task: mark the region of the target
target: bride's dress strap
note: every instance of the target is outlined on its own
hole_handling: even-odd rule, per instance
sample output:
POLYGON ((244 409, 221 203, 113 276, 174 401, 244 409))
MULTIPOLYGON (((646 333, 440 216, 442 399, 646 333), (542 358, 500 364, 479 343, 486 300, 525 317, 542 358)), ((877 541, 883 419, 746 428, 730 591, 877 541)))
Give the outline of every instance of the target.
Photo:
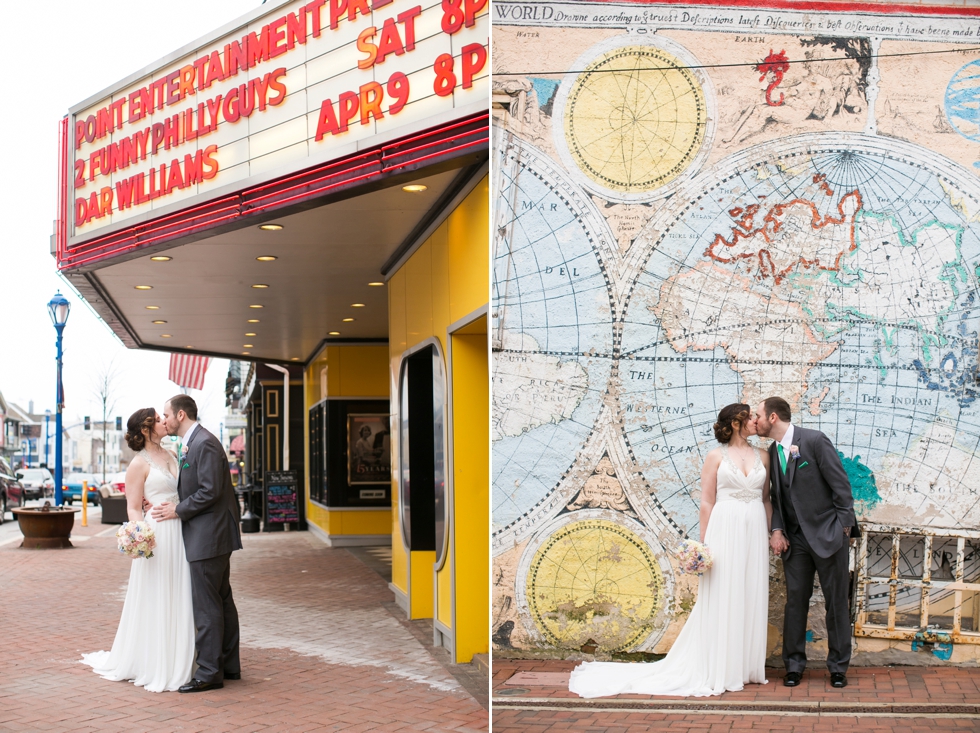
POLYGON ((176 480, 168 467, 162 467, 151 458, 147 450, 145 448, 138 453, 148 464, 172 479, 176 480))

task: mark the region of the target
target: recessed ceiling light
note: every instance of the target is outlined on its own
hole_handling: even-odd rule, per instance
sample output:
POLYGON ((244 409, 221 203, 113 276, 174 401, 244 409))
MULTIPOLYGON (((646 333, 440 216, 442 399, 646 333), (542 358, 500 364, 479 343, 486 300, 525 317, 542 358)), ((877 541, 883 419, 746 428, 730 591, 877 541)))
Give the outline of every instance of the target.
POLYGON ((138 285, 134 287, 136 288, 134 289, 141 290, 151 290, 153 286, 143 285, 138 285))
POLYGON ((345 318, 344 317, 343 322, 352 322, 356 319, 352 318, 345 318))
POLYGON ((419 193, 423 192, 427 190, 427 186, 420 184, 412 184, 401 187, 403 191, 411 193, 419 193))
POLYGON ((269 285, 267 284, 253 284, 251 287, 255 289, 265 289, 269 287, 269 285))
POLYGON ((145 306, 145 309, 152 310, 159 310, 160 308, 159 306, 153 305, 152 305, 145 306))
POLYGON ((243 344, 243 347, 246 348, 251 348, 254 346, 251 344, 243 344))
POLYGON ((339 334, 341 333, 336 331, 332 331, 328 333, 328 335, 335 336, 341 335, 339 334))
POLYGON ((269 223, 271 224, 264 224, 259 226, 260 230, 267 231, 279 231, 283 229, 283 226, 279 224, 275 224, 269 223))
POLYGON ((243 334, 247 337, 253 337, 257 335, 257 334, 253 332, 250 332, 243 334))
POLYGON ((173 336, 170 334, 161 334, 161 338, 170 338, 173 336))
POLYGON ((165 324, 168 322, 165 320, 153 320, 152 323, 160 325, 161 324, 165 324))
POLYGON ((373 287, 384 286, 385 282, 380 282, 374 281, 376 282, 369 282, 368 285, 373 287))
POLYGON ((172 257, 168 256, 164 256, 160 255, 161 256, 153 256, 149 259, 156 262, 162 262, 171 261, 172 257))
POLYGON ((247 351, 244 351, 240 353, 243 355, 248 355, 251 353, 247 351))
POLYGON ((248 319, 247 322, 250 323, 258 323, 261 321, 258 319, 248 319))
POLYGON ((256 258, 257 261, 264 262, 268 262, 275 261, 278 256, 264 255, 256 258))
POLYGON ((290 361, 299 361, 299 357, 291 357, 290 361))
POLYGON ((190 349, 195 348, 191 345, 186 345, 184 348, 190 349))
POLYGON ((249 308, 256 309, 260 309, 264 307, 263 305, 257 304, 253 304, 249 305, 249 308))
POLYGON ((365 307, 365 304, 361 303, 355 303, 350 305, 352 307, 356 308, 365 307))

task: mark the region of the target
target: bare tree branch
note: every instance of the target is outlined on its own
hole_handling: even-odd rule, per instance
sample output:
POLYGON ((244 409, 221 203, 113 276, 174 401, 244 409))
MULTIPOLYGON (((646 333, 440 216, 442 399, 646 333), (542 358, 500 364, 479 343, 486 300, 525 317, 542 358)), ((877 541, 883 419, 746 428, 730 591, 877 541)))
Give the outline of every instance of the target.
POLYGON ((106 478, 108 418, 116 409, 118 402, 116 391, 117 383, 121 375, 115 363, 114 357, 107 362, 103 362, 98 368, 94 377, 95 385, 93 390, 101 409, 102 417, 102 484, 106 483, 106 478))

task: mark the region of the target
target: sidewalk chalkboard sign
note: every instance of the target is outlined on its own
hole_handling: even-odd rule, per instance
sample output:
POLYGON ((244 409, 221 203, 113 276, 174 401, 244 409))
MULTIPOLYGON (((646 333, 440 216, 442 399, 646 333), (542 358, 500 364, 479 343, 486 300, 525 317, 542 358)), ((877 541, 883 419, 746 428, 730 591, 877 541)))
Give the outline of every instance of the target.
POLYGON ((266 511, 266 522, 272 524, 285 524, 299 521, 298 502, 298 484, 296 471, 282 471, 280 472, 267 472, 265 476, 266 511))

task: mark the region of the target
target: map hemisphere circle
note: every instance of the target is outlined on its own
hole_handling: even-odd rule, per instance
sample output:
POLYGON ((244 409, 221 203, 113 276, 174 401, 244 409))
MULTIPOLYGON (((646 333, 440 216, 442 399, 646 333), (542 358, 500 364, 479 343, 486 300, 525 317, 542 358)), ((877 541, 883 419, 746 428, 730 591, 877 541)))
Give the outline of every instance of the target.
POLYGON ((682 533, 696 533, 700 466, 706 452, 715 446, 710 427, 719 408, 749 394, 749 400, 785 392, 803 425, 825 431, 842 451, 862 521, 875 521, 875 507, 900 506, 903 519, 941 526, 972 526, 979 509, 953 497, 969 493, 962 484, 980 440, 977 391, 968 380, 976 359, 977 283, 975 270, 980 261, 980 185, 970 173, 934 153, 911 144, 854 134, 805 134, 740 151, 684 185, 645 231, 657 233, 649 256, 631 289, 625 311, 618 391, 625 441, 649 488, 649 505, 682 533), (795 263, 779 279, 759 264, 768 257, 786 258, 776 245, 749 253, 750 232, 762 231, 763 214, 771 217, 769 235, 812 247, 850 215, 857 247, 841 254, 839 269, 795 263), (932 477, 930 461, 942 467, 948 461, 959 478, 932 477), (752 206, 759 206, 739 239, 732 235, 752 206), (917 293, 920 306, 901 302, 904 293, 917 293), (691 320, 679 314, 681 305, 698 310, 691 320), (713 251, 729 262, 707 257, 713 251), (908 259, 903 270, 895 262, 908 259))
POLYGON ((494 456, 492 491, 494 547, 501 549, 562 508, 574 488, 565 486, 573 459, 590 439, 608 386, 613 338, 609 283, 598 252, 612 240, 611 232, 589 197, 567 179, 560 167, 531 145, 514 136, 499 160, 503 184, 498 202, 497 229, 507 231, 507 249, 499 245, 494 260, 493 325, 493 398, 491 427, 494 456))
POLYGON ((679 182, 696 173, 709 154, 714 135, 714 92, 709 78, 698 68, 699 62, 686 49, 667 38, 615 37, 594 46, 574 62, 574 68, 584 70, 576 75, 566 75, 555 96, 553 140, 560 159, 577 182, 600 197, 619 202, 644 202, 667 196, 679 182))
POLYGON ((651 650, 669 625, 668 602, 674 593, 673 572, 665 549, 650 531, 638 522, 610 510, 589 509, 559 516, 545 526, 525 549, 519 562, 516 587, 518 608, 527 609, 525 627, 537 633, 543 642, 562 648, 577 649, 591 637, 606 651, 633 650, 651 650))

